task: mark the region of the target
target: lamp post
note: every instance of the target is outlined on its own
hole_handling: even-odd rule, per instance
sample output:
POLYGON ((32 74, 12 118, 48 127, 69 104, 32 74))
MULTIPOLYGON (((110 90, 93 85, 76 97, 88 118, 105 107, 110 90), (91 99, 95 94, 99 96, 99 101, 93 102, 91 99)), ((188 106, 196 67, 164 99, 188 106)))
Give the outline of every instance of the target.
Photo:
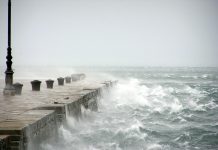
POLYGON ((4 92, 3 90, 4 95, 13 95, 11 96, 15 95, 15 88, 13 86, 13 73, 14 73, 12 69, 12 57, 13 59, 11 52, 12 51, 11 46, 11 0, 8 0, 8 42, 7 55, 6 57, 7 61, 6 62, 7 68, 5 72, 5 85, 4 92))

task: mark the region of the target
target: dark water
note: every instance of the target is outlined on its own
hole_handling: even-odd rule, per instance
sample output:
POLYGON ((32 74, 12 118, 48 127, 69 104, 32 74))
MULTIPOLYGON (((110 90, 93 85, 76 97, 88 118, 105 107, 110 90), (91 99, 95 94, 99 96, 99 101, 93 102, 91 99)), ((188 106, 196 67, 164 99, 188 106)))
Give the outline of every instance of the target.
POLYGON ((83 116, 80 121, 75 121, 72 117, 68 116, 68 126, 62 126, 59 130, 59 134, 58 141, 54 142, 52 139, 46 142, 41 144, 42 149, 49 150, 139 150, 213 150, 218 149, 218 68, 130 68, 99 68, 93 71, 97 74, 104 73, 104 74, 119 80, 118 85, 109 93, 105 92, 104 96, 100 101, 98 112, 92 112, 88 110, 83 110, 83 116))

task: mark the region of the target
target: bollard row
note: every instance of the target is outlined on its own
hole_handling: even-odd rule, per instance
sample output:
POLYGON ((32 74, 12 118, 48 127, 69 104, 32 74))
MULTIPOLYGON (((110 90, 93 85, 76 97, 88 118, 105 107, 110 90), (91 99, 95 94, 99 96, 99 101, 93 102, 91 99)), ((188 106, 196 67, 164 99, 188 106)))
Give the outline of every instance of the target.
MULTIPOLYGON (((60 86, 64 86, 64 80, 66 84, 68 84, 72 82, 73 81, 77 81, 82 80, 86 77, 85 74, 73 74, 70 76, 68 76, 64 78, 62 77, 57 78, 58 84, 60 86)), ((32 86, 32 91, 40 91, 41 84, 42 82, 38 80, 34 80, 30 82, 32 86)), ((21 95, 22 91, 23 84, 19 83, 16 83, 12 85, 14 86, 16 93, 16 95, 21 95)), ((54 80, 48 79, 50 80, 47 80, 45 81, 48 89, 53 89, 54 80)))
MULTIPOLYGON (((32 89, 32 91, 40 91, 41 81, 37 80, 33 80, 35 81, 31 81, 32 89)), ((46 83, 47 88, 49 89, 53 89, 54 82, 55 81, 50 79, 45 81, 46 83)), ((58 79, 57 77, 58 84, 59 86, 63 86, 64 84, 64 78, 60 77, 58 79)), ((65 82, 67 83, 66 80, 65 82)))

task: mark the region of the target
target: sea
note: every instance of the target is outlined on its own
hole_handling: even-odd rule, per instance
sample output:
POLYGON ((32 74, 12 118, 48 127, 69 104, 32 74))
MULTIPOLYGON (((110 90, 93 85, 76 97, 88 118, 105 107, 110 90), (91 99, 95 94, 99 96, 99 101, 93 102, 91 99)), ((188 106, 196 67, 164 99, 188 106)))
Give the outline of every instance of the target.
POLYGON ((82 115, 80 119, 76 120, 71 116, 67 116, 67 125, 61 125, 58 131, 58 137, 49 139, 42 143, 39 143, 42 150, 218 150, 218 68, 208 67, 117 67, 97 67, 91 68, 88 67, 84 68, 71 68, 76 72, 84 72, 93 79, 118 80, 118 84, 109 91, 104 91, 102 96, 98 101, 98 111, 94 112, 90 110, 82 108, 82 115))

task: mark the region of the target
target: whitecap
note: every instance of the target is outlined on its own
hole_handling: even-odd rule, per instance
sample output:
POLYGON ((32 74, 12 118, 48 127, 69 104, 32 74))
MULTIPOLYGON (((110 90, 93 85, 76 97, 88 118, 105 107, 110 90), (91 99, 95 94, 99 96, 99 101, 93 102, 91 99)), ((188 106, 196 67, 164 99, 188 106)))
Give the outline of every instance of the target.
POLYGON ((158 144, 152 144, 148 146, 147 149, 148 150, 161 150, 162 148, 162 146, 158 144))

